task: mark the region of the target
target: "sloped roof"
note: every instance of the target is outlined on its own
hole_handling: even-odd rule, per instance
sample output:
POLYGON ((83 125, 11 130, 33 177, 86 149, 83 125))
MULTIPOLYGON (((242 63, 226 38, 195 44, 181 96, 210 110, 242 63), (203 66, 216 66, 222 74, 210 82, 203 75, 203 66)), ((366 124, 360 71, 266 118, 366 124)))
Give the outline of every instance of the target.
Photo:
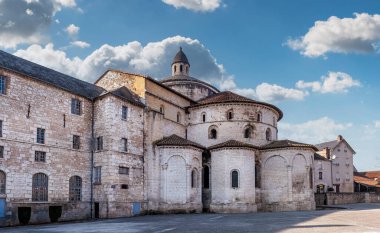
POLYGON ((179 82, 188 81, 202 84, 209 87, 217 92, 219 92, 219 90, 215 87, 208 83, 193 77, 186 75, 181 74, 177 74, 177 75, 170 76, 163 79, 160 82, 164 84, 168 82, 179 82))
POLYGON ((380 185, 377 180, 374 179, 380 177, 380 172, 380 171, 376 171, 374 172, 370 172, 368 173, 372 173, 372 175, 376 174, 379 175, 379 176, 372 178, 368 177, 365 175, 367 172, 354 172, 354 180, 356 183, 360 183, 362 185, 374 187, 376 187, 380 188, 380 185))
POLYGON ((314 160, 331 161, 326 158, 317 153, 314 153, 314 160))
POLYGON ((0 50, 0 67, 29 77, 36 80, 46 83, 70 92, 77 95, 82 96, 89 99, 93 99, 98 96, 106 90, 100 87, 95 85, 72 77, 37 64, 5 52, 0 50))
POLYGON ((205 149, 205 147, 199 144, 183 138, 175 134, 172 135, 167 137, 164 137, 163 139, 155 141, 154 144, 158 146, 191 146, 196 147, 201 149, 205 149))
POLYGON ((279 116, 279 120, 283 117, 283 113, 282 112, 279 108, 271 104, 254 100, 248 98, 234 93, 230 91, 223 91, 210 96, 204 98, 198 101, 199 102, 191 107, 194 107, 204 105, 222 103, 237 103, 235 102, 244 103, 250 103, 264 105, 273 109, 278 112, 279 116))
POLYGON ((229 148, 234 147, 232 148, 241 147, 257 149, 259 148, 253 145, 242 142, 235 140, 230 140, 219 144, 214 145, 208 148, 210 150, 221 148, 229 148))
POLYGON ((355 176, 356 175, 369 178, 373 179, 375 178, 379 178, 380 176, 380 171, 367 171, 363 172, 355 172, 355 176))
POLYGON ((105 96, 103 95, 111 94, 115 96, 119 97, 127 101, 133 103, 131 104, 137 105, 143 107, 145 106, 140 100, 139 96, 133 93, 127 88, 124 86, 123 86, 111 91, 107 91, 101 94, 100 96, 105 96))
POLYGON ((319 151, 323 150, 324 148, 328 148, 332 150, 336 148, 341 142, 345 142, 346 143, 348 148, 355 154, 356 154, 355 150, 353 150, 353 149, 348 143, 345 139, 341 139, 343 140, 335 140, 322 143, 314 145, 316 146, 314 147, 317 147, 319 151))
POLYGON ((182 47, 180 47, 180 49, 175 56, 173 60, 172 64, 179 62, 181 62, 189 65, 190 67, 190 63, 188 61, 187 57, 183 51, 182 52, 182 47))
POLYGON ((271 149, 290 148, 299 148, 301 147, 306 148, 310 148, 316 151, 318 151, 318 149, 313 145, 301 143, 289 140, 277 140, 279 141, 274 141, 268 144, 261 147, 260 149, 266 150, 267 149, 271 149))

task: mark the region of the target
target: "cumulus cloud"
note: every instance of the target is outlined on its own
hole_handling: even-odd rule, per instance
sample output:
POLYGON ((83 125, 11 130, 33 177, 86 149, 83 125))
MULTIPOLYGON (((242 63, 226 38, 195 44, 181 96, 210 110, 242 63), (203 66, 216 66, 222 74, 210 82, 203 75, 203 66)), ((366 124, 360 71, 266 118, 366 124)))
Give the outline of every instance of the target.
POLYGON ((39 43, 46 40, 47 37, 45 33, 53 21, 53 16, 64 7, 76 7, 75 0, 0 0, 0 48, 15 48, 20 44, 28 44, 39 43))
POLYGON ((327 52, 342 53, 367 53, 377 51, 379 50, 378 45, 380 41, 380 15, 376 14, 372 15, 365 13, 360 14, 356 13, 353 18, 339 18, 335 16, 332 16, 325 21, 316 21, 315 23, 304 36, 296 39, 290 39, 285 43, 294 50, 299 50, 304 56, 313 57, 325 56, 327 52))
POLYGON ((374 121, 374 127, 376 128, 380 128, 380 121, 378 120, 376 121, 374 121))
POLYGON ((74 41, 70 43, 72 46, 81 48, 85 48, 90 47, 90 44, 86 42, 82 41, 74 41))
POLYGON ((332 119, 327 117, 323 117, 318 119, 309 121, 302 123, 294 124, 283 122, 279 122, 279 138, 283 139, 287 139, 305 142, 315 144, 334 139, 338 135, 344 134, 343 131, 348 129, 352 127, 352 123, 339 123, 332 119))
POLYGON ((296 83, 296 87, 299 88, 303 89, 310 88, 314 92, 325 93, 341 93, 348 92, 348 89, 353 87, 357 87, 361 86, 361 84, 359 80, 354 80, 349 74, 342 72, 329 72, 327 76, 323 76, 321 77, 321 81, 307 82, 301 80, 296 83))
POLYGON ((48 67, 84 80, 92 82, 96 80, 104 71, 110 68, 124 70, 129 72, 145 74, 160 79, 171 75, 171 63, 174 56, 178 51, 181 45, 191 64, 190 75, 211 83, 216 83, 227 76, 222 64, 218 63, 207 48, 197 40, 178 36, 173 36, 157 42, 151 42, 144 46, 139 41, 134 41, 124 45, 116 46, 112 46, 106 44, 95 50, 89 55, 82 59, 77 57, 73 58, 69 58, 65 52, 59 49, 55 49, 53 44, 49 44, 44 47, 40 45, 32 45, 25 49, 19 50, 14 53, 16 55, 48 67))
POLYGON ((65 30, 68 34, 70 37, 74 37, 75 36, 79 33, 80 27, 77 26, 73 24, 71 24, 65 28, 65 30))
POLYGON ((279 102, 289 100, 302 100, 308 95, 307 91, 298 90, 293 88, 287 88, 280 86, 276 84, 261 83, 255 88, 238 88, 235 82, 233 77, 229 77, 220 83, 220 90, 228 90, 233 91, 247 97, 255 99, 262 101, 275 102, 279 102))
POLYGON ((161 0, 166 4, 174 6, 176 9, 180 8, 184 8, 192 11, 199 12, 211 12, 218 8, 222 6, 222 0, 161 0))

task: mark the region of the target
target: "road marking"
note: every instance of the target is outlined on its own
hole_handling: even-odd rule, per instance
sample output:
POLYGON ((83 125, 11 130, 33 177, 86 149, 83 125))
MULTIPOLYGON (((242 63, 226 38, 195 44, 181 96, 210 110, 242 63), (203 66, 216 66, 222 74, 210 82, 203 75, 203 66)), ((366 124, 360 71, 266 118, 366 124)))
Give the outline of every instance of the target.
POLYGON ((164 229, 160 231, 155 232, 158 233, 159 233, 171 231, 177 229, 175 228, 166 228, 168 229, 164 229))

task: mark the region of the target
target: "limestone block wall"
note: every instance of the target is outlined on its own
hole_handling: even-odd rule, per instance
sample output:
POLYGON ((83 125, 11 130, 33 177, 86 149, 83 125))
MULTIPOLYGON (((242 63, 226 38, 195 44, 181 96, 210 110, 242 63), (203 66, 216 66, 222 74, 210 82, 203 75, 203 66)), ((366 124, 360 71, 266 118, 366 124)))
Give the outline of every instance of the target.
POLYGON ((143 186, 144 182, 143 155, 143 123, 144 113, 143 108, 136 106, 111 95, 106 96, 98 99, 95 103, 95 138, 103 136, 103 150, 96 151, 94 157, 94 167, 101 166, 101 183, 94 186, 94 196, 95 202, 99 202, 100 210, 100 217, 117 217, 130 216, 132 213, 132 205, 136 202, 143 203, 144 199, 143 186), (128 107, 128 115, 126 120, 121 118, 122 106, 128 107), (119 174, 119 167, 126 167, 130 170, 128 174, 119 174), (127 139, 127 151, 124 151, 122 138, 127 139))
POLYGON ((209 105, 201 107, 190 108, 188 132, 188 139, 201 144, 207 147, 227 141, 232 139, 248 143, 259 146, 269 143, 266 139, 266 131, 269 127, 272 133, 272 140, 277 140, 277 114, 275 111, 259 105, 245 104, 217 104, 215 105, 209 105), (254 130, 252 138, 244 138, 244 129, 248 126, 252 126, 254 130), (209 133, 210 127, 215 127, 217 130, 217 139, 209 139, 209 133), (229 120, 227 118, 227 113, 229 110, 233 110, 233 119, 229 120), (261 121, 257 121, 257 113, 260 112, 262 117, 261 121), (203 122, 202 114, 205 114, 205 122, 203 122))
POLYGON ((257 211, 255 203, 255 151, 250 149, 238 148, 219 148, 211 151, 211 163, 212 167, 211 172, 211 203, 210 210, 213 212, 255 212, 257 211), (232 171, 238 171, 238 187, 236 188, 232 187, 232 171))
POLYGON ((313 171, 311 170, 313 166, 313 150, 298 149, 296 148, 293 149, 289 148, 287 149, 282 149, 261 151, 260 156, 262 162, 261 183, 262 181, 261 193, 262 207, 264 211, 278 211, 301 210, 309 210, 315 208, 313 189, 313 171))
POLYGON ((207 86, 196 82, 187 81, 179 82, 181 81, 177 81, 173 82, 165 82, 164 84, 175 90, 180 93, 190 98, 195 101, 197 101, 201 99, 211 95, 217 93, 215 89, 214 90, 207 86))
POLYGON ((182 212, 201 212, 202 208, 202 184, 201 180, 202 168, 202 150, 191 147, 170 147, 159 147, 158 149, 160 165, 160 173, 158 173, 160 178, 160 186, 159 199, 160 201, 158 210, 165 212, 181 211, 182 212))
MULTIPOLYGON (((8 71, 0 70, 0 74, 9 78, 9 87, 6 95, 0 95, 0 118, 3 122, 3 137, 0 137, 0 145, 4 146, 5 151, 4 158, 0 158, 0 169, 6 173, 6 195, 0 198, 6 198, 6 225, 18 224, 17 207, 32 207, 31 223, 47 222, 51 220, 39 217, 48 214, 48 206, 52 205, 65 206, 69 201, 69 178, 74 175, 82 177, 82 191, 81 200, 77 214, 77 219, 89 217, 90 183, 91 109, 91 102, 85 98, 54 87, 8 71), (48 178, 48 201, 43 203, 32 201, 32 179, 33 175, 40 172, 46 174, 48 178), (82 115, 71 114, 71 98, 77 98, 82 101, 82 115), (45 144, 36 143, 37 128, 45 128, 45 144), (46 162, 35 162, 35 151, 46 151, 46 162), (73 149, 72 145, 73 135, 80 135, 80 150, 73 149)), ((63 215, 60 220, 69 219, 67 213, 73 210, 70 205, 63 210, 63 215)))

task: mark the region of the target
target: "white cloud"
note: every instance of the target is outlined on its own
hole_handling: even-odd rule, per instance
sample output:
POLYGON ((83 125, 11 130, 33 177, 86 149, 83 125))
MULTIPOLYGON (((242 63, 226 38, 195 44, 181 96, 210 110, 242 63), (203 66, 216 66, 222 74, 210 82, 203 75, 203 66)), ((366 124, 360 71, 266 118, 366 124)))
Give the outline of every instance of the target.
POLYGON ((191 64, 190 75, 201 78, 204 81, 216 83, 227 76, 225 71, 222 65, 218 63, 207 48, 197 40, 178 36, 167 38, 161 41, 148 43, 145 47, 139 41, 134 41, 124 45, 117 46, 103 45, 84 58, 69 58, 64 51, 54 49, 53 44, 49 44, 44 47, 37 45, 29 46, 27 49, 15 51, 15 55, 70 75, 92 82, 96 79, 109 68, 124 70, 130 72, 151 75, 152 77, 160 79, 171 75, 171 63, 174 56, 178 51, 181 45, 191 64))
POLYGON ((71 45, 76 47, 85 48, 90 47, 90 44, 86 42, 82 41, 74 41, 70 43, 71 45))
POLYGON ((376 128, 380 128, 380 121, 378 120, 376 121, 374 121, 374 127, 376 128))
POLYGON ((287 139, 315 144, 327 141, 333 140, 338 135, 344 135, 343 131, 347 130, 348 128, 352 127, 352 123, 339 123, 334 120, 327 117, 322 117, 322 118, 305 122, 304 123, 294 124, 283 122, 279 122, 279 139, 287 139))
POLYGON ((230 77, 221 82, 220 87, 221 90, 229 90, 237 93, 244 96, 262 101, 275 102, 290 100, 303 100, 308 94, 308 92, 291 88, 287 88, 274 84, 263 83, 259 84, 256 88, 238 88, 235 82, 233 77, 230 77))
POLYGON ((72 7, 76 6, 75 1, 73 0, 68 1, 64 0, 23 0, 25 1, 17 0, 0 0, 0 48, 10 49, 11 48, 15 49, 19 44, 31 44, 44 42, 48 41, 47 31, 53 20, 54 15, 63 8, 72 7))
POLYGON ((80 27, 77 26, 73 24, 71 24, 65 28, 65 30, 68 34, 70 37, 74 37, 75 36, 79 33, 80 27))
POLYGON ((299 50, 304 56, 313 57, 325 56, 325 54, 329 52, 340 53, 365 53, 377 51, 380 40, 380 15, 376 14, 372 15, 365 13, 358 14, 356 13, 353 18, 339 18, 335 16, 332 16, 325 21, 316 21, 313 27, 312 26, 305 35, 297 39, 290 39, 285 43, 294 50, 299 50))
POLYGON ((329 72, 327 76, 323 76, 321 77, 321 81, 307 82, 301 80, 296 83, 296 87, 301 89, 312 88, 310 89, 314 92, 325 93, 341 93, 348 92, 348 89, 353 87, 357 87, 361 86, 361 85, 360 81, 356 80, 353 79, 349 74, 342 72, 329 72))
POLYGON ((177 9, 179 8, 183 8, 197 12, 211 12, 220 7, 225 5, 222 4, 222 0, 161 0, 165 3, 173 6, 177 9))

